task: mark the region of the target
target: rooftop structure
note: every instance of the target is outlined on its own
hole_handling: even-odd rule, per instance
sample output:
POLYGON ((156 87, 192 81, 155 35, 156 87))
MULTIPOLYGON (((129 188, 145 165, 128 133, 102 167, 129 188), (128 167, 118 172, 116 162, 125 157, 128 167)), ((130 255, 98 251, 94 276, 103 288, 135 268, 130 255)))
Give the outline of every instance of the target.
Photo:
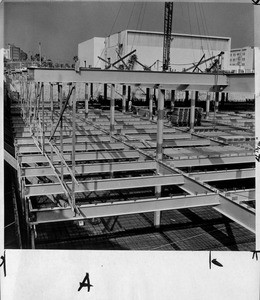
MULTIPOLYGON (((125 30, 105 38, 103 48, 102 46, 102 38, 97 38, 84 42, 85 48, 85 53, 89 56, 89 61, 93 61, 99 56, 105 59, 106 61, 111 60, 111 63, 117 60, 121 57, 129 53, 133 50, 136 50, 137 61, 147 67, 151 66, 151 70, 162 71, 162 56, 163 34, 162 32, 143 31, 133 30, 125 30), (93 51, 93 43, 98 40, 99 46, 94 49, 97 51, 93 51)), ((186 68, 190 67, 201 59, 204 54, 204 60, 217 55, 221 52, 224 52, 221 63, 221 69, 225 70, 229 69, 229 58, 231 43, 231 39, 228 37, 221 37, 183 34, 173 33, 172 38, 170 56, 171 70, 176 71, 181 71, 186 68)), ((132 66, 134 70, 143 70, 143 66, 137 63, 132 66)), ((80 50, 78 54, 80 60, 86 60, 80 50)), ((116 64, 116 68, 120 66, 124 67, 122 61, 116 64)), ((205 68, 213 62, 213 58, 212 61, 208 61, 207 66, 205 63, 205 68)), ((101 61, 99 66, 103 67, 101 61)))

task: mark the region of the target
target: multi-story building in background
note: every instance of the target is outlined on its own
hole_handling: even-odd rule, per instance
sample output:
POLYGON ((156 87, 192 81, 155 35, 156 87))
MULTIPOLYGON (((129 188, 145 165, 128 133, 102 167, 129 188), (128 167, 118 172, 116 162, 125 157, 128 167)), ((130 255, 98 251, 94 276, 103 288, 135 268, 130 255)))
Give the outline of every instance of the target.
POLYGON ((231 72, 240 73, 247 73, 254 72, 254 48, 249 46, 246 47, 231 49, 230 54, 230 70, 231 72))
POLYGON ((10 60, 13 61, 20 61, 20 48, 12 44, 9 44, 8 47, 10 51, 10 60))
POLYGON ((5 50, 6 56, 5 54, 6 59, 8 59, 12 61, 26 61, 28 57, 27 53, 23 51, 20 47, 18 47, 13 44, 8 44, 8 48, 6 49, 5 50))
POLYGON ((13 44, 8 44, 8 46, 5 50, 4 48, 5 66, 5 70, 17 70, 22 69, 28 67, 31 63, 27 61, 28 57, 27 53, 23 51, 20 47, 18 47, 13 44))

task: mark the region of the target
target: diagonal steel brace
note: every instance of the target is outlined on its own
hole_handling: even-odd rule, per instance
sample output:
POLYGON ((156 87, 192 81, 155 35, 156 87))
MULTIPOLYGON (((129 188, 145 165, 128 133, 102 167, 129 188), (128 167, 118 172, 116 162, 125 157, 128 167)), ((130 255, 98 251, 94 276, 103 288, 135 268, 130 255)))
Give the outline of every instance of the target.
POLYGON ((66 109, 67 106, 69 102, 70 97, 74 88, 76 87, 74 85, 70 90, 68 94, 67 98, 63 106, 62 110, 60 114, 57 122, 50 136, 49 141, 52 139, 55 133, 62 118, 63 114, 66 109))

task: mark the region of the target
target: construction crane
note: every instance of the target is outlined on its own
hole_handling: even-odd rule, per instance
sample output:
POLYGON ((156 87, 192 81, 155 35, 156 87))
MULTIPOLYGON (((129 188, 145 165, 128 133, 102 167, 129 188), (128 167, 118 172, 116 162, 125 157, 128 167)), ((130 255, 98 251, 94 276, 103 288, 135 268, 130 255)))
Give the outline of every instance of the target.
POLYGON ((167 71, 169 67, 170 61, 170 54, 171 38, 172 24, 173 6, 173 2, 167 2, 165 3, 164 16, 164 33, 163 52, 163 71, 167 71))

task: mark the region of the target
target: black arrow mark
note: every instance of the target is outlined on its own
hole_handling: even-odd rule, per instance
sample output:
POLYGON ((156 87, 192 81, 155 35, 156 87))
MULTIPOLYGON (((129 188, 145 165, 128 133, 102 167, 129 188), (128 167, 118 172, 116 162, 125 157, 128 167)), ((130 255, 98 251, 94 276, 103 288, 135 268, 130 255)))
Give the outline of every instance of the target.
POLYGON ((216 258, 212 259, 211 258, 211 252, 210 250, 209 257, 209 267, 211 270, 211 263, 215 264, 216 266, 223 267, 223 265, 219 262, 218 262, 216 258))
POLYGON ((4 274, 5 278, 6 276, 6 261, 5 252, 4 250, 4 254, 5 255, 1 256, 2 263, 1 261, 0 268, 3 264, 4 274))

